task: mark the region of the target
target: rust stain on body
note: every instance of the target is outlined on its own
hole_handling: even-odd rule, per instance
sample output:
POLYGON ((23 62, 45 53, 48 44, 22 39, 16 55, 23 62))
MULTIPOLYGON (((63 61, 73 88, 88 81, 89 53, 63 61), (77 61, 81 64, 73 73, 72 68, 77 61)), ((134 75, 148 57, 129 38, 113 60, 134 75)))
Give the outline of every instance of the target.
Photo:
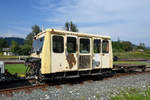
POLYGON ((76 63, 76 60, 74 56, 74 54, 68 54, 66 58, 69 65, 70 70, 76 63))

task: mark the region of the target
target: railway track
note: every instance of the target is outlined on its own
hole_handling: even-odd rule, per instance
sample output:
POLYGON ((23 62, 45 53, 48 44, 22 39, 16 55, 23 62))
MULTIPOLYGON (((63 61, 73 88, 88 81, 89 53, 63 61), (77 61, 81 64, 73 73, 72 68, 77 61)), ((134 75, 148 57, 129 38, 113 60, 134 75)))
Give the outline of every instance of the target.
MULTIPOLYGON (((122 72, 120 73, 116 72, 116 74, 112 77, 109 78, 114 78, 126 76, 136 75, 141 74, 145 74, 150 73, 150 68, 146 68, 149 70, 143 71, 136 71, 126 72, 122 72)), ((107 79, 109 79, 108 77, 107 79)))
MULTIPOLYGON (((50 86, 55 86, 57 88, 61 88, 62 83, 63 84, 67 85, 72 86, 75 84, 79 84, 83 85, 85 81, 86 82, 92 83, 94 81, 101 81, 105 80, 114 79, 119 77, 128 76, 142 74, 150 73, 150 68, 149 68, 145 71, 134 71, 126 73, 122 71, 118 71, 117 73, 117 70, 113 76, 109 75, 111 76, 98 76, 100 77, 96 76, 88 76, 80 78, 71 79, 67 79, 57 80, 49 81, 42 83, 38 83, 30 85, 23 86, 19 87, 16 87, 4 89, 0 89, 0 95, 3 94, 3 95, 7 95, 9 97, 13 96, 13 92, 18 92, 22 91, 26 93, 30 93, 34 90, 36 89, 40 89, 44 91, 48 90, 46 88, 50 86)), ((29 81, 34 81, 30 79, 29 79, 29 81)))
POLYGON ((39 85, 26 86, 14 88, 4 89, 0 90, 0 94, 7 95, 9 97, 13 96, 13 92, 25 91, 23 92, 27 93, 32 93, 30 92, 34 89, 40 89, 45 90, 45 88, 49 85, 45 84, 37 84, 39 85))

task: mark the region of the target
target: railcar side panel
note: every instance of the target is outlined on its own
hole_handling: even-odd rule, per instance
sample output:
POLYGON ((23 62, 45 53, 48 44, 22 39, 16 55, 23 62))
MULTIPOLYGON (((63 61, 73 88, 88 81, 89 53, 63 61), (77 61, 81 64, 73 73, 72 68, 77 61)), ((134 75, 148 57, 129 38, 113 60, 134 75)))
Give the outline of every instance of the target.
POLYGON ((51 71, 51 52, 50 54, 51 48, 50 50, 51 46, 51 40, 50 31, 47 31, 45 34, 44 42, 42 50, 41 64, 41 73, 44 74, 49 74, 51 71))
POLYGON ((102 68, 110 68, 110 55, 112 52, 110 50, 110 45, 111 47, 110 42, 112 41, 105 39, 103 39, 102 42, 102 68))
POLYGON ((112 42, 111 39, 109 44, 111 45, 109 45, 110 49, 108 50, 110 50, 109 63, 110 64, 109 67, 112 68, 113 68, 113 57, 112 46, 112 42))
POLYGON ((64 49, 65 45, 65 41, 64 43, 65 37, 65 35, 61 35, 53 34, 51 36, 51 73, 60 72, 64 72, 65 70, 65 63, 66 65, 65 60, 66 60, 65 57, 66 59, 65 51, 65 47, 64 49))
POLYGON ((110 38, 105 38, 98 36, 89 37, 83 36, 79 36, 78 34, 74 34, 57 32, 51 30, 47 30, 45 34, 44 42, 42 51, 41 56, 42 54, 41 61, 41 73, 43 74, 47 74, 60 72, 77 71, 89 70, 96 69, 112 68, 112 47, 110 38))

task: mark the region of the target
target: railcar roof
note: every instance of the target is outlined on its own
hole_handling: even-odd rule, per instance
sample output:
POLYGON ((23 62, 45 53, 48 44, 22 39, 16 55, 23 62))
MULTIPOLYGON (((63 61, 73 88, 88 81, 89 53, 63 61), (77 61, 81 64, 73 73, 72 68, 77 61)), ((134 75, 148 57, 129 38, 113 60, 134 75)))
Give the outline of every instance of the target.
POLYGON ((112 37, 108 36, 100 35, 92 34, 84 33, 76 32, 66 31, 53 29, 46 29, 46 30, 41 32, 36 35, 37 36, 39 36, 43 34, 48 31, 52 32, 56 33, 55 32, 60 34, 64 34, 73 35, 84 36, 97 37, 106 38, 110 39, 112 37))

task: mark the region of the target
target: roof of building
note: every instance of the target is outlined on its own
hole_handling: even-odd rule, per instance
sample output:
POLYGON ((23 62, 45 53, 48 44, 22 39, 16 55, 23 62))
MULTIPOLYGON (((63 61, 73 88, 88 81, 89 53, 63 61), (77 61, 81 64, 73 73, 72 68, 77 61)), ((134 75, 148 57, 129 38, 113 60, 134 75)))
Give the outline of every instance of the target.
POLYGON ((2 51, 11 51, 11 48, 3 48, 2 51))

